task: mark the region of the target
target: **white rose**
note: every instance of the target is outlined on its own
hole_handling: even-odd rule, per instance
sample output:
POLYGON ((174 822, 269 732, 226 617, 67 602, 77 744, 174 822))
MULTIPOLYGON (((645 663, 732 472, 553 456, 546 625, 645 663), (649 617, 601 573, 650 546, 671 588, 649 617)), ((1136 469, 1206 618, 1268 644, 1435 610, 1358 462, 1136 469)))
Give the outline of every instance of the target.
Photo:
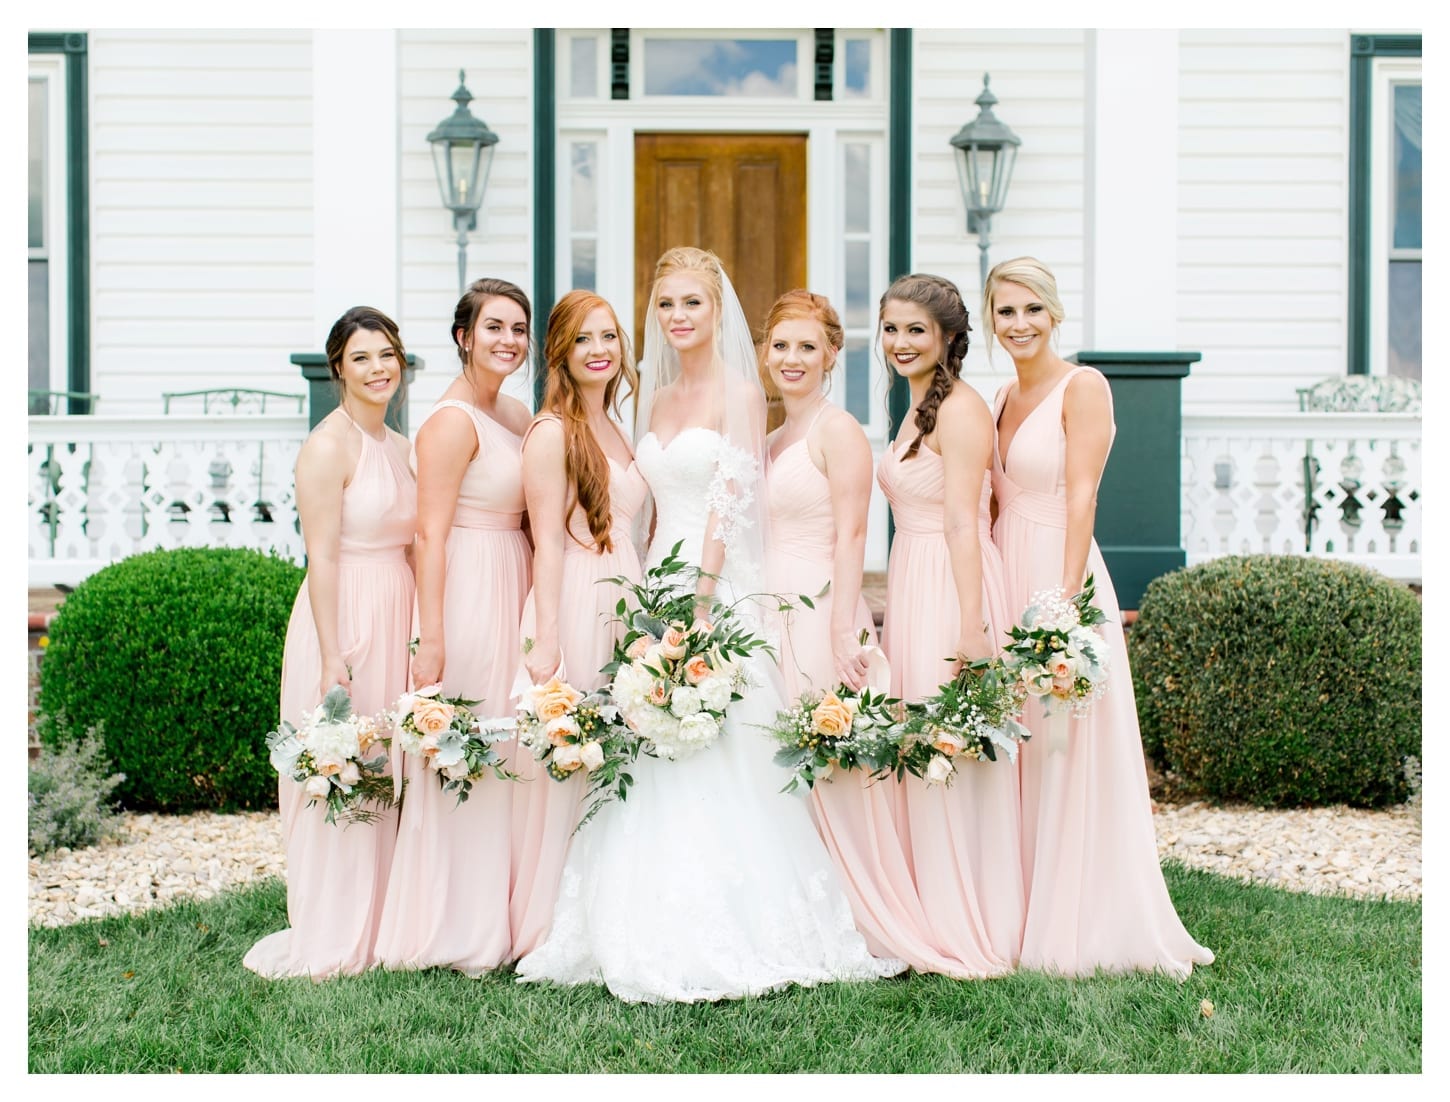
POLYGON ((934 756, 929 763, 926 773, 926 780, 930 783, 937 784, 945 782, 954 772, 954 767, 949 758, 939 754, 934 756))
POLYGON ((341 785, 346 788, 350 788, 358 784, 361 778, 360 771, 356 763, 350 760, 344 764, 337 778, 341 785))
POLYGON ((706 746, 718 736, 719 728, 717 720, 707 713, 698 711, 681 719, 679 727, 679 737, 681 742, 696 746, 706 746))
POLYGON ((703 680, 697 688, 701 701, 704 707, 716 712, 723 712, 730 702, 732 695, 732 690, 730 682, 725 676, 714 676, 703 680))
POLYGON ((1052 690, 1052 677, 1039 666, 1030 671, 1023 670, 1022 682, 1025 689, 1028 694, 1035 697, 1042 697, 1048 695, 1052 690))
POLYGON ((304 792, 309 798, 324 799, 329 793, 332 786, 328 778, 323 776, 311 776, 304 784, 304 792))
POLYGON ((442 769, 443 774, 451 780, 456 780, 465 779, 468 775, 469 770, 466 760, 461 757, 456 761, 451 763, 442 769))
POLYGON ((590 741, 580 746, 580 758, 585 769, 591 772, 601 767, 604 761, 604 752, 602 747, 598 742, 590 741))
POLYGON ((701 694, 697 689, 687 686, 680 686, 673 690, 670 700, 670 710, 677 717, 684 718, 700 711, 701 707, 701 694))
POLYGON ((566 771, 578 768, 582 763, 581 747, 577 744, 566 744, 555 748, 552 757, 552 763, 558 768, 566 771))

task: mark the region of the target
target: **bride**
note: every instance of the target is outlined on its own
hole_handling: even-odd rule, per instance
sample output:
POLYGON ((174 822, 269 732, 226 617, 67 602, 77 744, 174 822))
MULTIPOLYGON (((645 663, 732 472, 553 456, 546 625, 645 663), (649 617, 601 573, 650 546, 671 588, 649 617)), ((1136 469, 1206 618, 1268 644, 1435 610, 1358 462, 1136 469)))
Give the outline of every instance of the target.
MULTIPOLYGON (((757 994, 789 985, 881 977, 903 971, 904 963, 870 956, 802 799, 779 791, 785 779, 762 728, 784 704, 780 673, 767 655, 747 660, 752 687, 730 708, 721 738, 706 750, 673 762, 641 757, 631 768, 635 783, 625 801, 610 803, 573 838, 549 937, 516 965, 519 980, 605 984, 614 995, 629 1002, 709 1001, 757 994)), ((728 604, 760 589, 766 521, 759 480, 764 452, 765 404, 746 321, 715 254, 690 247, 666 251, 657 264, 646 326, 643 388, 635 459, 653 494, 657 522, 645 565, 657 565, 679 540, 683 556, 720 578, 700 578, 697 589, 702 617, 712 594, 728 604)), ((757 607, 745 600, 735 610, 757 632, 763 631, 757 607)))

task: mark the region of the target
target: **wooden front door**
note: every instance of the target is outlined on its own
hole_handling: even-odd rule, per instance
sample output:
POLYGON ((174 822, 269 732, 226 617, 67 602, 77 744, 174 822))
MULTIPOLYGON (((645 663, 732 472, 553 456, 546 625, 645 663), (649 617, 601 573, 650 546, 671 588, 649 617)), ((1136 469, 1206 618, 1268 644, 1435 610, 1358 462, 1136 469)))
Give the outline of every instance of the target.
POLYGON ((782 292, 805 286, 807 274, 806 178, 806 136, 773 134, 636 134, 635 145, 635 281, 634 334, 636 352, 642 355, 645 316, 656 261, 665 250, 678 246, 704 247, 718 254, 739 297, 757 345, 768 308, 782 292))

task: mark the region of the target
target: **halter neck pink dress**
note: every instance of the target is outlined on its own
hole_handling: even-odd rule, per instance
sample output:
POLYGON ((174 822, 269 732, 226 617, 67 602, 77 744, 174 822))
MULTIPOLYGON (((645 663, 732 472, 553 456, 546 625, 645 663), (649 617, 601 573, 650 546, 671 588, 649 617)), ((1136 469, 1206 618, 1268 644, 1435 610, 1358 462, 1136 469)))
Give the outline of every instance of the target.
MULTIPOLYGON (((898 958, 920 971, 964 975, 963 966, 933 949, 926 936, 926 923, 896 823, 897 782, 891 777, 872 783, 860 772, 839 772, 814 786, 807 799, 821 838, 838 870, 857 926, 873 956, 898 958)), ((815 597, 832 578, 836 533, 828 478, 814 465, 804 436, 767 463, 766 485, 771 541, 765 552, 767 591, 784 595, 804 594, 813 598, 815 609, 799 607, 787 618, 777 617, 774 625, 788 704, 793 704, 805 690, 820 694, 837 685, 831 642, 832 593, 815 597)), ((858 597, 852 627, 876 640, 875 626, 864 598, 858 597)))
MULTIPOLYGON (((613 620, 622 589, 598 581, 619 575, 638 580, 643 576, 633 537, 634 525, 648 495, 647 485, 632 460, 627 467, 610 458, 610 551, 599 552, 582 509, 575 505, 568 516, 558 606, 560 654, 565 679, 581 692, 601 687, 608 680, 598 671, 612 659, 615 642, 622 636, 622 626, 613 620)), ((563 783, 552 780, 525 747, 517 747, 512 767, 525 781, 515 794, 510 909, 514 958, 522 957, 544 941, 552 921, 562 870, 587 783, 581 771, 563 783)), ((526 598, 520 631, 521 638, 533 636, 535 621, 534 592, 526 598)), ((536 418, 529 431, 546 417, 558 419, 551 414, 536 418)))
MULTIPOLYGON (((378 961, 388 969, 420 969, 439 965, 477 976, 509 960, 508 893, 509 864, 507 840, 516 785, 488 774, 475 783, 466 802, 442 790, 436 773, 409 754, 403 766, 407 781, 396 851, 378 938, 378 961)), ((444 400, 429 410, 428 419, 449 408, 461 410, 473 423, 479 450, 464 472, 445 551, 443 695, 481 701, 473 710, 482 717, 512 715, 511 683, 514 657, 518 651, 518 615, 528 586, 531 561, 528 541, 521 529, 523 499, 519 436, 465 401, 444 400)), ((512 744, 501 745, 506 757, 512 744)))
MULTIPOLYGON (((244 966, 266 977, 309 976, 318 980, 337 974, 362 972, 371 966, 397 826, 397 813, 390 808, 371 824, 327 824, 321 804, 308 805, 300 783, 279 776, 279 801, 286 852, 289 928, 264 937, 244 955, 244 966)), ((406 687, 415 578, 404 554, 413 541, 416 512, 415 478, 389 441, 378 441, 353 423, 361 437, 361 453, 343 493, 337 573, 337 642, 352 674, 351 698, 355 713, 374 714, 389 706, 406 687)), ((320 704, 321 651, 311 606, 309 579, 304 579, 296 598, 286 634, 281 684, 280 716, 295 724, 320 704)))
MULTIPOLYGON (((1027 702, 1024 720, 1034 735, 1021 752, 1023 861, 1028 897, 1021 966, 1071 975, 1088 975, 1095 971, 1160 970, 1181 978, 1196 964, 1211 963, 1214 955, 1187 935, 1166 890, 1157 854, 1141 742, 1118 601, 1096 541, 1092 542, 1086 566, 1096 582, 1096 603, 1108 617, 1102 629, 1110 651, 1107 689, 1086 718, 1052 720, 1066 727, 1065 745, 1053 736, 1036 701, 1027 702)), ((1061 419, 1067 380, 1092 368, 1070 370, 1023 420, 1009 446, 1006 465, 994 441, 992 481, 999 507, 994 537, 1005 562, 1007 591, 1014 617, 1019 617, 1034 593, 1061 585, 1066 527, 1066 438, 1061 419)), ((997 393, 992 414, 998 420, 1014 382, 997 393)))
MULTIPOLYGON (((910 775, 901 781, 899 811, 902 833, 933 946, 940 953, 956 960, 973 976, 998 975, 1011 969, 1020 948, 1024 912, 1017 766, 1000 755, 996 762, 958 761, 951 785, 930 785, 910 775)), ((924 441, 913 459, 902 458, 917 430, 909 424, 886 450, 878 466, 878 481, 891 506, 896 530, 889 558, 883 647, 892 668, 893 694, 911 702, 927 697, 952 676, 951 656, 960 635, 959 607, 945 529, 945 463, 924 441)), ((999 643, 1007 626, 1001 563, 990 537, 990 488, 984 476, 979 515, 983 614, 988 622, 988 639, 999 643)))

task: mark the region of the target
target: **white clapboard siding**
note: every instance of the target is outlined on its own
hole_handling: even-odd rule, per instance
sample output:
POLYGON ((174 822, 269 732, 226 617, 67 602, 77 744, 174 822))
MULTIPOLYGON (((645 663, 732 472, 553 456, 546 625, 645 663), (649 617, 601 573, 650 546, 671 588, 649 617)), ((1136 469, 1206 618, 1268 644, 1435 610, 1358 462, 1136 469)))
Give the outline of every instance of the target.
POLYGON ((312 347, 312 62, 309 30, 96 30, 89 37, 93 337, 92 384, 105 415, 160 413, 162 392, 236 386, 302 393, 306 387, 288 355, 312 347))
POLYGON ((1084 121, 1084 34, 1076 30, 953 30, 919 32, 913 36, 913 221, 912 268, 952 278, 962 292, 974 327, 964 375, 989 397, 1012 370, 1004 354, 995 356, 990 367, 984 353, 988 335, 980 321, 979 251, 976 234, 968 234, 950 137, 977 114, 983 74, 990 73, 992 90, 1000 102, 995 113, 1022 138, 1005 210, 993 220, 991 262, 1025 254, 1037 256, 1054 270, 1069 315, 1062 334, 1064 352, 1078 348, 1082 330, 1084 121))
POLYGON ((1203 352, 1184 385, 1185 409, 1297 410, 1296 388, 1346 370, 1348 31, 1320 30, 1221 30, 1180 32, 1178 338, 1181 347, 1203 352))
MULTIPOLYGON (((533 43, 530 29, 401 30, 399 40, 402 295, 399 321, 406 347, 426 360, 410 391, 410 426, 416 426, 457 371, 458 359, 448 331, 458 298, 456 237, 450 214, 443 208, 426 135, 451 112, 460 69, 465 70, 473 114, 499 135, 482 210, 468 244, 468 280, 489 276, 512 280, 533 297, 533 43)), ((532 405, 532 383, 522 368, 506 385, 507 391, 532 405)), ((535 303, 535 311, 547 312, 552 303, 535 303)))

